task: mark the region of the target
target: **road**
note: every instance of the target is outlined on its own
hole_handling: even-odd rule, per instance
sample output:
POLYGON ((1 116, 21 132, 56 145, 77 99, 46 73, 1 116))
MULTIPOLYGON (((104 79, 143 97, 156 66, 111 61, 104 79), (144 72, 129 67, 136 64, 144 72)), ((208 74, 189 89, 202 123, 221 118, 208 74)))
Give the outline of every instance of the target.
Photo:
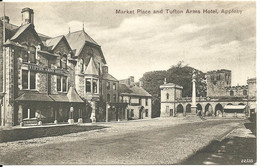
POLYGON ((73 140, 73 134, 48 138, 47 142, 40 142, 44 139, 35 139, 30 146, 29 141, 15 142, 11 144, 0 145, 0 152, 2 148, 0 155, 0 164, 11 165, 47 164, 133 164, 178 164, 192 155, 205 146, 209 144, 211 140, 219 139, 243 122, 243 120, 211 120, 194 122, 167 119, 161 120, 131 123, 108 125, 108 128, 104 130, 98 130, 94 132, 85 132, 75 135, 73 140))

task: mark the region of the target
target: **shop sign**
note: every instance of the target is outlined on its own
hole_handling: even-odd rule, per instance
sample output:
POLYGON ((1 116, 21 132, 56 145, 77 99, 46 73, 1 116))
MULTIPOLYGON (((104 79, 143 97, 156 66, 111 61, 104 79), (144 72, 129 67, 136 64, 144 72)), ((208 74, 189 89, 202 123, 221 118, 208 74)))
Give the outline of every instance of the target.
POLYGON ((41 67, 34 65, 28 65, 28 68, 29 70, 38 71, 50 73, 62 74, 67 73, 67 71, 62 69, 53 69, 45 67, 41 67))

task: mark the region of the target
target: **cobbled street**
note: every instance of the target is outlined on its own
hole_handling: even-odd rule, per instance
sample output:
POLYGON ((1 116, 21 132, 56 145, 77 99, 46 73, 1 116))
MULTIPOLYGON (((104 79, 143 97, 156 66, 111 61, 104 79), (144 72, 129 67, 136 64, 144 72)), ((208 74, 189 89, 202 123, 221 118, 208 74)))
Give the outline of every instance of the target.
MULTIPOLYGON (((96 123, 96 125, 105 126, 108 128, 53 137, 48 137, 19 141, 4 143, 0 143, 0 164, 10 165, 27 164, 179 164, 193 155, 198 151, 209 144, 214 140, 221 140, 227 135, 235 129, 246 122, 248 120, 222 119, 211 119, 203 121, 198 118, 194 119, 184 118, 163 118, 158 119, 108 123, 96 123)), ((81 126, 86 126, 90 124, 84 124, 81 126)))

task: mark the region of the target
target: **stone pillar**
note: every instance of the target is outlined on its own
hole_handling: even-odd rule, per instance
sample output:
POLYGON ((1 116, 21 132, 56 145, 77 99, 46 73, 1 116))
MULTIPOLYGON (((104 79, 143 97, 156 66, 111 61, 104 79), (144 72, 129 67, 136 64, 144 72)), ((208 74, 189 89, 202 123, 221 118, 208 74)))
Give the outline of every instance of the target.
POLYGON ((55 118, 54 123, 54 124, 58 124, 57 117, 57 108, 55 108, 54 118, 55 116, 54 120, 55 118))
POLYGON ((78 123, 83 123, 82 114, 82 110, 80 109, 79 108, 78 113, 79 118, 78 119, 78 123))
POLYGON ((128 120, 128 111, 126 107, 125 110, 125 119, 128 120))
POLYGON ((68 123, 70 124, 74 124, 73 113, 74 109, 71 105, 69 113, 69 118, 68 123))
POLYGON ((92 120, 92 123, 96 123, 96 119, 95 114, 96 106, 95 101, 91 101, 92 112, 91 115, 90 119, 92 120))
POLYGON ((27 111, 28 113, 28 119, 30 119, 30 111, 29 107, 27 111))
POLYGON ((108 113, 109 115, 108 111, 109 107, 110 107, 108 103, 106 101, 106 122, 110 121, 109 120, 108 113))
POLYGON ((195 77, 196 77, 195 73, 195 69, 193 72, 192 79, 192 100, 191 111, 191 115, 196 115, 196 108, 197 110, 196 101, 196 83, 195 85, 196 80, 195 77))

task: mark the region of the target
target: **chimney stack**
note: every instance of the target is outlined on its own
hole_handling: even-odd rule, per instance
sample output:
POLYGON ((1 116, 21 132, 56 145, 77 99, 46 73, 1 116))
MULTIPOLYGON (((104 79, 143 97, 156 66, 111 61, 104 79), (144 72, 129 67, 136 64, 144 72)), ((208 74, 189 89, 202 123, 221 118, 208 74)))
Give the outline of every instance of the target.
POLYGON ((33 9, 27 8, 23 8, 21 12, 22 14, 22 25, 29 24, 29 23, 34 24, 34 14, 33 9))
POLYGON ((108 66, 106 65, 105 64, 102 68, 103 73, 108 73, 108 66))
POLYGON ((6 21, 4 22, 9 23, 10 20, 8 16, 4 16, 0 18, 1 20, 2 21, 6 21))

